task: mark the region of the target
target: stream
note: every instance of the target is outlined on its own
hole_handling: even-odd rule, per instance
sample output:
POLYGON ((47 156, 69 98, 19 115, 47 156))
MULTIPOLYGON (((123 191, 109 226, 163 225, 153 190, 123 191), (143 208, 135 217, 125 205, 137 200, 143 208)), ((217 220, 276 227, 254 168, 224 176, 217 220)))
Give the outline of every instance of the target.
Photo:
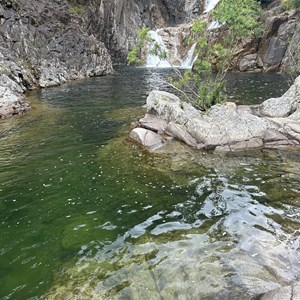
MULTIPOLYGON (((268 151, 264 150, 232 154, 215 154, 208 152, 195 151, 178 142, 171 143, 154 153, 149 153, 128 139, 130 124, 143 115, 146 98, 150 90, 165 88, 158 78, 167 78, 169 70, 134 68, 117 68, 117 75, 72 82, 56 87, 32 92, 27 95, 33 106, 26 116, 11 118, 0 123, 0 299, 244 299, 249 299, 254 296, 298 279, 300 274, 299 232, 300 228, 300 152, 292 149, 268 151)), ((288 80, 279 74, 251 74, 231 73, 228 78, 228 98, 240 104, 259 103, 268 98, 279 96, 288 89, 288 80)))

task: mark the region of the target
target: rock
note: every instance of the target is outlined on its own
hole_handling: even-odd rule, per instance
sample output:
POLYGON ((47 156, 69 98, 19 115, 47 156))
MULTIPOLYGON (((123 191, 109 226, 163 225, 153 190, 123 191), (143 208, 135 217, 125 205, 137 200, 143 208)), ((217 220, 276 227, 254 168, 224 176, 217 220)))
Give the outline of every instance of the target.
POLYGON ((240 60, 239 65, 239 70, 242 72, 246 71, 253 70, 257 69, 259 67, 257 61, 257 55, 256 53, 254 54, 249 54, 245 56, 240 60))
POLYGON ((179 124, 183 124, 187 123, 190 118, 197 117, 199 116, 199 112, 189 104, 183 102, 176 96, 170 93, 162 91, 151 91, 147 99, 147 112, 153 114, 167 122, 174 121, 179 124))
POLYGON ((142 128, 136 128, 132 130, 130 134, 130 138, 141 144, 146 147, 150 150, 155 150, 163 146, 163 142, 164 142, 163 138, 158 134, 153 132, 153 131, 142 128))
POLYGON ((224 146, 218 146, 215 148, 215 152, 226 152, 246 150, 258 148, 262 148, 263 146, 263 142, 261 138, 252 138, 252 139, 245 141, 243 141, 236 143, 224 146))
POLYGON ((204 143, 207 148, 215 147, 220 145, 233 144, 240 142, 249 140, 255 137, 261 136, 268 126, 268 121, 248 113, 244 114, 239 113, 236 107, 225 105, 215 105, 207 114, 200 118, 190 120, 187 124, 188 132, 196 139, 198 143, 204 143))
POLYGON ((0 86, 9 89, 0 98, 1 113, 2 117, 24 112, 29 106, 24 104, 22 94, 27 90, 31 90, 35 87, 47 87, 64 83, 66 81, 85 77, 106 75, 112 73, 112 62, 107 50, 101 41, 88 33, 83 23, 83 18, 70 13, 70 8, 68 2, 64 0, 49 1, 43 0, 19 0, 0 3, 0 9, 0 86), (16 104, 12 103, 11 98, 15 101, 19 101, 20 109, 16 109, 16 104), (14 3, 8 6, 4 3, 14 3))
POLYGON ((300 285, 299 281, 288 286, 282 287, 266 293, 255 298, 257 300, 299 300, 300 298, 300 285))
POLYGON ((127 57, 128 51, 132 49, 137 41, 139 28, 146 27, 152 29, 163 28, 180 24, 187 22, 200 15, 202 11, 202 1, 196 0, 112 0, 110 1, 93 1, 90 6, 88 20, 88 29, 91 34, 102 40, 109 51, 115 64, 123 64, 127 62, 127 57))
POLYGON ((265 53, 263 57, 263 61, 265 70, 268 71, 278 70, 280 64, 284 56, 287 49, 287 42, 277 37, 272 37, 267 48, 265 53))
POLYGON ((144 128, 151 130, 160 134, 164 132, 166 130, 167 126, 167 122, 155 116, 150 114, 146 114, 143 118, 139 120, 139 125, 144 128))
POLYGON ((299 108, 300 98, 300 92, 299 94, 300 86, 300 75, 295 81, 295 82, 289 90, 282 96, 278 98, 272 98, 265 101, 260 105, 259 110, 260 115, 274 118, 287 117, 291 115, 299 108))
POLYGON ((169 122, 167 127, 165 133, 177 139, 182 141, 186 144, 194 148, 199 149, 203 148, 204 146, 204 144, 198 144, 196 140, 188 133, 187 128, 183 125, 177 124, 173 122, 169 122))
MULTIPOLYGON (((237 106, 236 104, 229 102, 225 104, 213 106, 206 114, 202 114, 190 105, 181 101, 178 97, 166 92, 156 91, 152 91, 147 98, 147 108, 148 114, 142 120, 141 124, 162 134, 164 133, 170 136, 182 141, 188 145, 198 149, 214 149, 219 152, 236 151, 261 148, 268 148, 298 146, 300 145, 300 75, 291 87, 282 97, 269 99, 257 106, 237 106)), ((140 136, 134 139, 145 145, 145 134, 148 130, 139 128, 141 129, 136 129, 140 136)), ((157 142, 150 142, 154 144, 157 142)), ((158 136, 155 137, 159 140, 158 136)))
POLYGON ((263 141, 266 143, 282 141, 286 141, 289 139, 286 136, 279 132, 273 129, 268 129, 264 132, 263 141))
POLYGON ((271 16, 266 21, 266 32, 261 43, 259 53, 261 53, 263 58, 264 68, 265 71, 276 71, 280 69, 299 73, 300 69, 299 57, 300 53, 297 49, 300 41, 300 37, 299 14, 290 13, 284 12, 280 6, 279 6, 271 10, 271 16))

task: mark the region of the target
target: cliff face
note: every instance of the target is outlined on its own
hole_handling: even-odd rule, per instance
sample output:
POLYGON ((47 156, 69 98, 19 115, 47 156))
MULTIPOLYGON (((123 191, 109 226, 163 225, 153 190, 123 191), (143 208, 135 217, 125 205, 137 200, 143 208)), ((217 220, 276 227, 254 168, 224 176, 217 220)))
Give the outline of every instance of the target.
POLYGON ((112 65, 110 57, 104 44, 86 32, 80 17, 70 14, 70 8, 66 0, 0 0, 0 119, 15 114, 21 114, 29 107, 23 102, 21 93, 36 86, 46 87, 60 84, 68 80, 92 76, 106 75, 112 71, 112 65))
POLYGON ((237 68, 241 71, 262 71, 266 72, 273 71, 282 71, 294 74, 295 75, 300 74, 300 12, 295 10, 286 11, 281 5, 281 1, 275 0, 268 6, 266 8, 261 16, 261 20, 264 25, 264 33, 261 39, 257 41, 252 41, 244 46, 243 50, 241 51, 237 68))
POLYGON ((135 43, 139 29, 145 26, 151 29, 172 26, 189 21, 199 15, 203 9, 205 0, 93 0, 89 6, 88 27, 89 32, 104 42, 108 49, 115 64, 125 63, 128 51, 135 43))

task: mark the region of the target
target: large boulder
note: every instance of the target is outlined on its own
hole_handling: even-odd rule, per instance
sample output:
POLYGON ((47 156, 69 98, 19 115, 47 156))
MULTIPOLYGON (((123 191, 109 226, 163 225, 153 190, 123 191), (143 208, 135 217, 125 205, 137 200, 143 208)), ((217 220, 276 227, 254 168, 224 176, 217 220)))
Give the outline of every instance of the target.
POLYGON ((296 117, 296 115, 292 116, 295 112, 300 110, 300 75, 295 81, 291 88, 282 96, 278 98, 272 98, 265 101, 260 105, 259 109, 260 115, 275 118, 287 117, 291 116, 292 118, 296 117))
MULTIPOLYGON (((213 106, 208 112, 204 114, 197 110, 189 104, 181 101, 178 97, 167 92, 157 91, 152 91, 147 98, 147 114, 144 118, 140 120, 140 127, 145 127, 147 130, 140 128, 133 131, 149 134, 149 130, 155 130, 155 138, 159 141, 158 133, 167 135, 177 139, 196 149, 204 148, 219 151, 236 151, 259 148, 273 148, 295 146, 300 145, 300 75, 291 87, 282 97, 269 99, 258 106, 238 106, 233 103, 229 103, 213 106)), ((145 145, 145 137, 136 140, 145 145)))

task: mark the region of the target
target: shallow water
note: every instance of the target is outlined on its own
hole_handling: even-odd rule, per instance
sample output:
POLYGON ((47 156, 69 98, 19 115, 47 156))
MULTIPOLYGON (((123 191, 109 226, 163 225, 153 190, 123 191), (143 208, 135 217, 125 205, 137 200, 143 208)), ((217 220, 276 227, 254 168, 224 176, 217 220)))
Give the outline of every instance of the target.
MULTIPOLYGON (((129 124, 145 112, 141 108, 150 90, 162 86, 157 80, 157 76, 165 76, 166 69, 153 74, 144 69, 125 69, 118 69, 118 75, 80 81, 30 94, 33 108, 27 116, 0 122, 0 233, 0 299, 38 299, 44 296, 49 299, 112 299, 248 299, 252 296, 296 279, 300 274, 299 255, 300 201, 300 154, 295 151, 265 151, 223 156, 193 151, 176 142, 155 154, 149 154, 127 139, 129 124)), ((276 74, 232 74, 230 96, 241 103, 253 95, 253 103, 259 103, 262 98, 280 95, 287 85, 283 78, 276 74)))

